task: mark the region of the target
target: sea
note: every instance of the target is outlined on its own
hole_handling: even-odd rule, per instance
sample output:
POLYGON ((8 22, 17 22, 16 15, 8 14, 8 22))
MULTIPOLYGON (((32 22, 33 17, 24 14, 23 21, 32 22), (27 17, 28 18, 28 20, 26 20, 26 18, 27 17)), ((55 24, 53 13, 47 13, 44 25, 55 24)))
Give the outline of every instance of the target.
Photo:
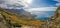
POLYGON ((36 19, 41 20, 47 21, 48 20, 53 16, 54 16, 55 12, 56 11, 37 11, 39 12, 34 12, 32 13, 38 16, 35 16, 36 19))

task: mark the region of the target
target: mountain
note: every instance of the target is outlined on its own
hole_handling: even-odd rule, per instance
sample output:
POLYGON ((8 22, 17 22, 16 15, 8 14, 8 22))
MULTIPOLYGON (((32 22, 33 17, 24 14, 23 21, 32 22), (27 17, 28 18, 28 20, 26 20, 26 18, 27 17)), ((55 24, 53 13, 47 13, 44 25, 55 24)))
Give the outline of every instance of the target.
POLYGON ((35 15, 30 14, 30 12, 28 12, 23 9, 5 9, 5 11, 17 14, 18 17, 23 18, 23 16, 25 20, 25 18, 30 19, 34 19, 33 15, 34 16, 35 15))
MULTIPOLYGON (((2 9, 2 8, 0 8, 0 12, 5 12, 4 14, 6 13, 10 15, 18 16, 17 20, 19 18, 19 19, 24 19, 27 20, 27 19, 33 19, 32 15, 29 12, 27 12, 22 9, 21 10, 18 10, 17 9, 15 10, 13 9, 13 10, 12 9, 10 10, 10 9, 2 9), (19 12, 19 15, 18 15, 18 12, 19 12), (26 13, 25 12, 26 12, 26 13), (10 13, 11 13, 11 14, 10 13), (15 14, 15 15, 14 15, 15 14), (16 14, 17 14, 17 15, 16 14)), ((17 26, 21 26, 18 24, 16 22, 14 23, 14 21, 12 21, 13 22, 12 24, 10 24, 10 22, 9 22, 9 18, 4 16, 2 13, 0 13, 0 22, 1 22, 0 24, 1 24, 0 26, 2 27, 2 26, 4 27, 4 26, 6 26, 6 27, 10 27, 10 28, 13 27, 14 28, 13 26, 10 25, 13 25, 16 26, 17 25, 17 26), (1 23, 3 22, 3 25, 1 23), (3 25, 5 25, 3 26, 3 25), (6 19, 7 18, 7 19, 6 19), (5 19, 6 19, 6 20, 5 19), (14 24, 13 23, 14 23, 14 24), (15 24, 16 23, 16 24, 15 24)), ((12 17, 12 18, 14 18, 12 17)), ((7 15, 6 15, 7 16, 7 15)), ((23 22, 23 21, 22 21, 23 22)))
POLYGON ((14 13, 22 13, 20 14, 28 13, 23 9, 5 9, 6 11, 14 13))
POLYGON ((60 6, 59 6, 56 11, 54 15, 51 19, 51 20, 48 21, 49 25, 48 26, 52 28, 60 28, 60 6))
POLYGON ((33 27, 34 26, 34 28, 35 28, 35 26, 37 27, 37 26, 40 26, 40 24, 44 24, 45 22, 44 21, 40 21, 40 20, 28 20, 28 19, 35 19, 30 17, 32 17, 30 14, 22 14, 20 13, 20 15, 17 14, 17 13, 14 12, 14 13, 7 11, 4 9, 3 10, 0 8, 0 12, 3 12, 1 14, 3 18, 3 20, 6 20, 4 22, 9 27, 12 28, 12 26, 16 27, 16 26, 20 26, 20 27, 24 25, 31 26, 33 27), (18 17, 17 16, 21 16, 20 18, 18 17), (18 15, 16 16, 16 14, 18 15), (19 19, 21 19, 19 20, 19 19), (15 15, 14 14, 15 14, 15 15), (23 18, 23 19, 22 18, 23 18), (6 21, 6 22, 5 22, 6 21), (21 24, 21 25, 20 25, 21 24))

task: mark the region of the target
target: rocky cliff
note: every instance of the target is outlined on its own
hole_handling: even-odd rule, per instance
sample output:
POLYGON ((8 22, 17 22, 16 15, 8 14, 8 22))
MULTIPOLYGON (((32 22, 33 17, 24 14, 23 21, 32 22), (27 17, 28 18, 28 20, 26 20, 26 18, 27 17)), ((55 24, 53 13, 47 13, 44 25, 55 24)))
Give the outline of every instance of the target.
POLYGON ((48 27, 51 28, 60 28, 60 6, 59 6, 56 11, 54 15, 47 23, 48 23, 48 27))

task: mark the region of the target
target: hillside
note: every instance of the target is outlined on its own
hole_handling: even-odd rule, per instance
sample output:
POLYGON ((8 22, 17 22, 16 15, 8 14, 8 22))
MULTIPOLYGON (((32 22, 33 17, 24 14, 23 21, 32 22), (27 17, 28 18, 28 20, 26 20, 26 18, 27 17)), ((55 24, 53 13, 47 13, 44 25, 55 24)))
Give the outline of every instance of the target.
POLYGON ((17 13, 13 13, 5 10, 1 8, 0 9, 0 13, 1 11, 0 15, 1 14, 3 19, 1 20, 4 20, 4 24, 8 25, 7 26, 7 27, 12 28, 12 26, 15 27, 20 27, 25 25, 28 26, 32 26, 37 27, 38 25, 38 27, 46 22, 38 20, 37 20, 33 18, 32 17, 30 14, 24 14, 26 13, 22 14, 20 12, 19 16, 17 13), (18 17, 21 16, 23 17, 18 17))
POLYGON ((28 18, 26 19, 32 19, 32 21, 34 17, 32 16, 35 16, 29 13, 31 12, 28 12, 23 9, 5 9, 5 11, 9 12, 16 15, 17 16, 24 19, 28 18), (23 17, 24 17, 25 18, 23 18, 23 17))
POLYGON ((24 27, 29 28, 60 28, 60 6, 59 6, 56 11, 54 15, 53 17, 52 15, 52 18, 50 20, 44 21, 37 20, 33 18, 31 14, 23 10, 21 11, 17 10, 19 11, 11 10, 2 10, 2 8, 0 8, 0 25, 1 27, 0 28, 1 28, 5 27, 3 28, 26 28, 24 27), (14 11, 15 11, 15 12, 14 13, 14 11), (22 11, 23 11, 23 12, 22 13, 22 11), (18 12, 20 13, 17 13, 18 12), (33 20, 32 21, 32 19, 33 19, 33 20), (3 26, 3 27, 2 27, 2 26, 3 26))
POLYGON ((48 21, 48 25, 49 23, 48 27, 51 28, 60 28, 60 6, 59 6, 56 11, 55 14, 51 19, 51 20, 48 21))

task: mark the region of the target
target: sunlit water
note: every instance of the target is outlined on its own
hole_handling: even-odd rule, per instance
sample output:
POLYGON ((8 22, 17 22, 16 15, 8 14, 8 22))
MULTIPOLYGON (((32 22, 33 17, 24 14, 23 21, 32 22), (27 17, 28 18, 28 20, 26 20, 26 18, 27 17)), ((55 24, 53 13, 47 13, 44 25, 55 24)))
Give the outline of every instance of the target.
POLYGON ((54 15, 55 11, 41 11, 39 12, 32 12, 36 15, 38 15, 34 18, 41 20, 48 20, 54 15))

